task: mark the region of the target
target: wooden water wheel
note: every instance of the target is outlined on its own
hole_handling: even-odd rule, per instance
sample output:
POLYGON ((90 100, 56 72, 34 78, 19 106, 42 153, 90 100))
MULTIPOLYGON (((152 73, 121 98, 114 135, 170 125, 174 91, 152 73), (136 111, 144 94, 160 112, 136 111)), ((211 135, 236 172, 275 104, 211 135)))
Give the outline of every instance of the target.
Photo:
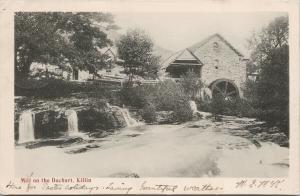
POLYGON ((224 100, 232 100, 237 98, 238 96, 239 98, 239 93, 237 88, 231 81, 227 80, 219 80, 215 82, 214 82, 211 87, 212 91, 212 96, 213 98, 217 96, 221 96, 224 100))

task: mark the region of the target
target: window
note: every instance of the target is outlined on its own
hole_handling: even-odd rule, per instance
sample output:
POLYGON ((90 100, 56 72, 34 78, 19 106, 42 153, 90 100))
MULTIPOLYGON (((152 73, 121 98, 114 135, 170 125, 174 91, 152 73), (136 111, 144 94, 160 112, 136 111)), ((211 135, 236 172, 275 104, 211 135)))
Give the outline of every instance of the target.
POLYGON ((213 48, 216 49, 220 48, 219 47, 219 46, 218 42, 214 42, 213 44, 213 48))
POLYGON ((58 77, 62 77, 63 75, 63 70, 59 68, 55 68, 54 72, 56 76, 57 75, 58 77))
POLYGON ((219 67, 219 60, 217 59, 214 60, 215 69, 218 69, 219 67))

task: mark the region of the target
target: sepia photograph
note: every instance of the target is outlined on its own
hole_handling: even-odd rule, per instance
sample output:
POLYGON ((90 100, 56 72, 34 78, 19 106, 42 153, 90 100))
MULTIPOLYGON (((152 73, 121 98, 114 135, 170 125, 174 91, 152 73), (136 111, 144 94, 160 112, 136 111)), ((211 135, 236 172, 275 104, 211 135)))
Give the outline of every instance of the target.
POLYGON ((253 178, 288 177, 289 168, 289 16, 287 12, 139 12, 21 12, 14 12, 14 112, 15 176, 25 176, 33 172, 35 176, 54 176, 53 182, 67 181, 66 177, 83 177, 76 180, 87 181, 92 177, 140 178, 151 177, 204 177, 253 178))

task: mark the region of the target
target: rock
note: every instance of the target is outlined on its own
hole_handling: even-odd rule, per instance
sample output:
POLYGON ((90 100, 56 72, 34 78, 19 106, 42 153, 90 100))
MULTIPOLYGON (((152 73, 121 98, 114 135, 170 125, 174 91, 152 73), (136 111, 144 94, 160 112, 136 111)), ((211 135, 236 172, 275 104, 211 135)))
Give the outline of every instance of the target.
POLYGON ((261 146, 261 144, 257 141, 254 139, 252 139, 251 142, 258 148, 262 147, 261 146))
POLYGON ((81 142, 84 140, 81 138, 62 138, 60 139, 50 139, 38 141, 28 143, 25 147, 29 149, 40 148, 38 147, 49 146, 55 146, 64 147, 73 143, 81 142))
POLYGON ((67 118, 64 113, 67 110, 71 109, 76 111, 78 118, 78 126, 80 131, 93 131, 97 129, 116 129, 127 126, 121 111, 116 108, 108 107, 107 102, 104 100, 87 97, 83 98, 77 98, 73 97, 67 98, 59 98, 51 100, 32 99, 22 98, 17 97, 15 100, 15 126, 15 140, 18 140, 19 117, 22 111, 30 109, 35 113, 35 139, 46 138, 56 138, 65 135, 67 130, 68 124, 67 118))
POLYGON ((59 147, 60 148, 71 147, 69 146, 80 144, 78 143, 83 143, 85 142, 84 139, 80 138, 81 137, 77 137, 75 138, 71 138, 62 143, 59 147))
POLYGON ((261 132, 263 133, 256 134, 253 138, 257 139, 258 140, 268 142, 272 142, 277 144, 283 147, 288 147, 289 145, 289 140, 287 136, 283 133, 275 133, 271 134, 266 132, 261 132))
POLYGON ((46 111, 35 112, 35 118, 34 120, 35 124, 34 123, 35 137, 36 139, 43 138, 56 138, 63 135, 63 133, 67 131, 68 123, 68 122, 63 110, 53 111, 55 110, 44 110, 46 111))
POLYGON ((289 166, 289 164, 287 163, 272 163, 272 165, 277 166, 283 168, 288 168, 289 166))
POLYGON ((79 129, 89 131, 94 131, 100 129, 105 129, 103 130, 112 129, 116 129, 124 127, 127 125, 125 120, 121 111, 116 108, 112 108, 105 106, 104 106, 100 108, 90 108, 83 110, 77 112, 79 122, 78 125, 79 125, 79 129))
POLYGON ((131 137, 136 137, 141 135, 143 134, 129 134, 126 136, 131 137))
POLYGON ((190 125, 187 127, 192 128, 200 128, 202 126, 198 125, 194 124, 195 125, 190 125))
POLYGON ((117 173, 110 176, 110 177, 125 178, 140 178, 140 176, 138 174, 134 173, 117 173))
POLYGON ((113 124, 114 124, 114 128, 119 128, 126 127, 127 125, 126 120, 124 118, 123 114, 121 110, 117 108, 112 108, 112 115, 111 119, 113 124))
POLYGON ((156 113, 156 120, 158 124, 165 124, 172 123, 174 119, 174 112, 172 111, 159 111, 157 112, 156 113))
POLYGON ((66 153, 70 154, 74 154, 81 153, 88 151, 88 148, 84 148, 86 147, 82 148, 79 148, 71 150, 66 151, 66 153))
POLYGON ((114 132, 110 131, 111 132, 102 130, 97 130, 97 132, 90 133, 89 136, 89 137, 102 138, 106 137, 112 134, 114 132))
POLYGON ((271 127, 273 128, 269 128, 268 131, 268 132, 273 134, 274 133, 280 133, 280 132, 279 128, 275 127, 271 127))
POLYGON ((93 144, 85 146, 90 149, 93 148, 99 148, 100 146, 96 144, 93 144))

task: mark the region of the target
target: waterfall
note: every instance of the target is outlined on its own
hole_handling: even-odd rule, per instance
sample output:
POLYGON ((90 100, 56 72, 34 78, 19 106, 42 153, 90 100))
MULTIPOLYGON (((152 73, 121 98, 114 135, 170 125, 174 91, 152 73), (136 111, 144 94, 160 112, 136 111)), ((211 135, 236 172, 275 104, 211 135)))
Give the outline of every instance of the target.
POLYGON ((135 119, 131 117, 128 109, 123 107, 124 108, 117 107, 119 106, 111 106, 108 102, 107 105, 110 108, 115 108, 120 111, 121 111, 123 117, 126 123, 127 128, 128 127, 131 127, 139 125, 139 124, 135 119))
POLYGON ((135 119, 131 117, 128 109, 126 108, 120 108, 122 114, 125 120, 127 126, 130 127, 138 125, 138 123, 135 119))
POLYGON ((68 125, 68 129, 67 131, 68 135, 75 135, 79 133, 78 128, 78 119, 77 114, 75 110, 67 110, 65 113, 67 117, 68 125))
POLYGON ((189 101, 189 104, 193 114, 196 114, 198 111, 196 103, 193 101, 189 101))
POLYGON ((34 114, 29 110, 22 112, 19 119, 19 138, 18 143, 23 143, 31 141, 34 141, 34 120, 35 122, 34 114))

